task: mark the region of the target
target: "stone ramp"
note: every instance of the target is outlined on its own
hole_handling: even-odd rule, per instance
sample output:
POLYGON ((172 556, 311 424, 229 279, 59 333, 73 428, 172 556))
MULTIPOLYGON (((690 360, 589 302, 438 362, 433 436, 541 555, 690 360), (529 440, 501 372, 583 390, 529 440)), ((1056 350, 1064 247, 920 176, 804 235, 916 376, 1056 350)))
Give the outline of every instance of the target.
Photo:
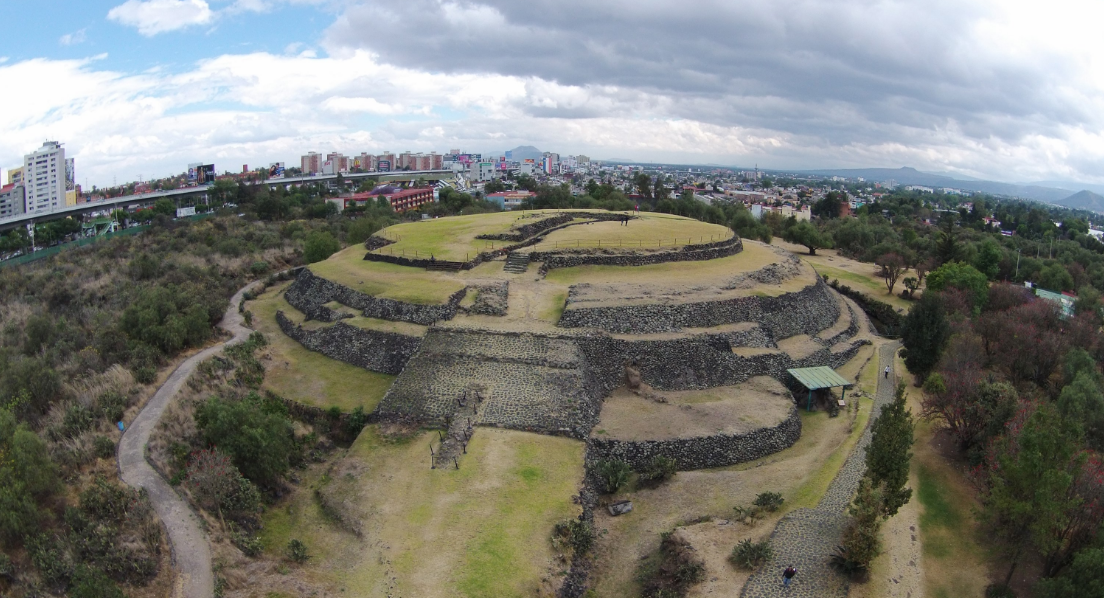
POLYGON ((871 440, 870 424, 880 413, 882 407, 893 401, 897 379, 894 368, 894 356, 900 345, 896 342, 885 344, 879 348, 879 373, 888 365, 892 371, 888 379, 880 375, 871 418, 860 439, 815 509, 799 509, 787 514, 778 524, 771 536, 771 542, 774 553, 773 558, 749 578, 741 594, 741 598, 845 598, 848 594, 848 580, 830 567, 830 559, 840 541, 849 516, 847 510, 865 471, 866 448, 871 440), (791 564, 798 569, 798 574, 789 588, 783 588, 781 582, 782 571, 791 564))
POLYGON ((585 437, 597 420, 600 407, 600 393, 588 374, 583 353, 572 339, 515 332, 457 329, 450 328, 431 330, 377 408, 380 418, 405 418, 444 426, 460 407, 457 400, 470 388, 481 388, 484 399, 478 413, 473 416, 476 424, 579 437, 585 437))

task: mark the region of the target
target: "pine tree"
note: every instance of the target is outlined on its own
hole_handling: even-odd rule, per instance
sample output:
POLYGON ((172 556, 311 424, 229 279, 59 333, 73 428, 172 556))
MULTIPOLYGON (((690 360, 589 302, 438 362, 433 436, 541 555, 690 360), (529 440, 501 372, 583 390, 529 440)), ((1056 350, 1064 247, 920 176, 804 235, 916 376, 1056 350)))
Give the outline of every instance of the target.
POLYGON ((924 293, 919 303, 910 311, 903 324, 901 333, 905 351, 905 364, 909 371, 921 379, 925 379, 938 363, 950 334, 950 329, 945 316, 942 301, 938 294, 930 291, 924 293))
POLYGON ((908 503, 913 490, 905 487, 908 481, 911 455, 910 449, 914 441, 914 424, 911 412, 906 407, 905 386, 902 381, 897 387, 894 401, 882 407, 880 414, 871 427, 872 437, 866 453, 867 475, 875 485, 882 487, 882 514, 886 517, 895 515, 900 507, 908 503))

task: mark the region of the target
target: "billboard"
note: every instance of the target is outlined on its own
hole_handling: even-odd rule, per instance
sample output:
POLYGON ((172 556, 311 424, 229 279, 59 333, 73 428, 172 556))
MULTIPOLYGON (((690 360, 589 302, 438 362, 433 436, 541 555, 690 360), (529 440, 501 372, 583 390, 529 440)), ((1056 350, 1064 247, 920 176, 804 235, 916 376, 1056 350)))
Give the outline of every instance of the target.
POLYGON ((377 165, 377 171, 382 172, 391 172, 391 160, 378 160, 377 165))
POLYGON ((178 208, 176 210, 176 217, 179 218, 190 216, 195 216, 196 210, 194 206, 190 207, 178 208))
POLYGON ((283 162, 278 162, 276 163, 271 163, 268 168, 268 179, 275 179, 284 178, 285 166, 283 162))
POLYGON ((205 165, 200 162, 195 164, 189 164, 187 174, 187 180, 189 184, 199 185, 213 183, 215 179, 215 166, 212 164, 205 165))

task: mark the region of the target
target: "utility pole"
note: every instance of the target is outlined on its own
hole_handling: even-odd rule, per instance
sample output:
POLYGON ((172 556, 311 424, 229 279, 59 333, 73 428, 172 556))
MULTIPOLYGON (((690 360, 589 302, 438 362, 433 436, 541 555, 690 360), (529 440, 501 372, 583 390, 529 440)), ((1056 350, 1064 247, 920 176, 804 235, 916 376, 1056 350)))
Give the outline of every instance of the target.
POLYGON ((1021 253, 1021 249, 1017 249, 1017 254, 1016 275, 1017 280, 1018 278, 1018 274, 1020 262, 1021 253))

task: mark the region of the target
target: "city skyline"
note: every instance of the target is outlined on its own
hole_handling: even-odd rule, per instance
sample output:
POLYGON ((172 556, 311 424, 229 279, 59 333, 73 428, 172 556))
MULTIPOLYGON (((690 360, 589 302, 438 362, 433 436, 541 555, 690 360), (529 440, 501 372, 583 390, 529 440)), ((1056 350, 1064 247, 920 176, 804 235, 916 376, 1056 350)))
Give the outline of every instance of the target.
POLYGON ((1016 3, 744 2, 737 4, 610 3, 558 5, 554 11, 492 3, 277 0, 96 0, 74 6, 53 1, 5 9, 16 26, 0 45, 0 82, 21 81, 21 91, 0 100, 0 170, 17 167, 23 155, 47 139, 61 140, 80 165, 77 183, 91 185, 174 174, 191 162, 215 163, 220 171, 294 161, 305 152, 441 152, 450 147, 491 154, 521 145, 602 159, 789 169, 901 167, 1004 181, 1065 180, 1104 184, 1103 52, 1091 41, 1100 8, 1063 3, 1043 7, 1016 3))

